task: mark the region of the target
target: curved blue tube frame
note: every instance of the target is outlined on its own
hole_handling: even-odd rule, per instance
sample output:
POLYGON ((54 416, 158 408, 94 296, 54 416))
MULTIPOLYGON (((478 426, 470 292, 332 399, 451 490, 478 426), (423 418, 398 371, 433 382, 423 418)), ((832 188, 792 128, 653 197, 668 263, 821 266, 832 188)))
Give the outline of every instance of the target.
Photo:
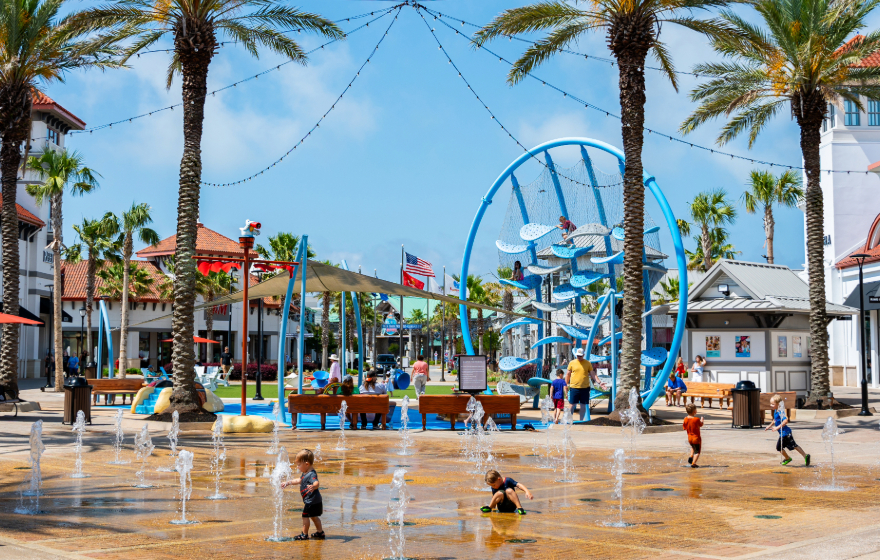
MULTIPOLYGON (((277 379, 278 387, 279 405, 282 419, 286 419, 286 412, 284 371, 286 364, 286 354, 287 330, 291 298, 298 274, 302 267, 302 276, 305 280, 304 249, 307 245, 308 238, 304 235, 301 239, 300 245, 297 252, 296 259, 301 264, 294 267, 289 279, 283 302, 283 307, 278 349, 278 374, 277 379)), ((305 293, 304 289, 301 296, 300 317, 300 336, 298 340, 299 354, 298 358, 299 370, 299 394, 302 394, 302 365, 304 340, 303 338, 304 302, 305 293)))
MULTIPOLYGON (((463 283, 467 279, 471 255, 476 235, 487 208, 500 188, 520 166, 533 157, 554 148, 573 145, 596 148, 617 157, 621 173, 623 173, 625 158, 623 152, 614 146, 598 140, 583 138, 562 138, 541 144, 522 154, 507 167, 494 182, 482 199, 470 229, 464 250, 460 277, 463 283)), ((672 237, 677 262, 681 276, 678 314, 670 352, 670 357, 678 354, 684 333, 687 310, 687 264, 681 238, 674 215, 666 199, 653 176, 643 173, 644 183, 658 202, 672 237)), ((643 397, 643 406, 648 409, 658 397, 665 384, 659 381, 669 376, 674 360, 668 359, 658 377, 658 381, 643 397)), ((469 329, 467 307, 460 304, 460 318, 462 330, 462 337, 466 352, 470 355, 475 355, 469 329)), ((463 289, 459 297, 466 301, 468 296, 463 289)))
MULTIPOLYGON (((109 317, 105 300, 98 300, 99 306, 99 321, 98 344, 98 354, 95 358, 97 365, 96 378, 103 378, 102 372, 103 370, 101 360, 103 347, 102 338, 102 334, 106 335, 108 347, 108 356, 109 360, 108 367, 109 378, 115 378, 114 367, 114 357, 112 337, 112 332, 110 326, 109 317)), ((122 363, 121 367, 126 367, 122 363)), ((80 367, 84 367, 85 363, 80 367)))

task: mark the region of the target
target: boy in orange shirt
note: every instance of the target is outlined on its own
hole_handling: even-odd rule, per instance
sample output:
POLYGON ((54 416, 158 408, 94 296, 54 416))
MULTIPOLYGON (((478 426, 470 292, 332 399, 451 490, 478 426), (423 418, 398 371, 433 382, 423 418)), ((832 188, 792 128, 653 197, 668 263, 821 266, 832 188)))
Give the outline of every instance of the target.
POLYGON ((688 415, 683 422, 683 429, 688 433, 688 442, 691 448, 690 455, 688 462, 692 468, 698 468, 697 462, 700 456, 701 450, 701 438, 700 429, 704 421, 696 416, 696 406, 692 403, 688 403, 685 408, 688 415))

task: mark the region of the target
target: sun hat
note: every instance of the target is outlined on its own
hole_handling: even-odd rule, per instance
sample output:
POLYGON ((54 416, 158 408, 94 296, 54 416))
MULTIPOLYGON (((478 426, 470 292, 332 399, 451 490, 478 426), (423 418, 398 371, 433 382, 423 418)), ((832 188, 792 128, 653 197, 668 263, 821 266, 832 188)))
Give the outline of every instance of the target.
POLYGON ((575 352, 575 356, 577 357, 581 357, 584 356, 584 351, 582 348, 578 348, 575 352))
POLYGON ((339 359, 337 355, 338 354, 331 354, 331 357, 330 355, 329 360, 334 361, 338 361, 339 359))

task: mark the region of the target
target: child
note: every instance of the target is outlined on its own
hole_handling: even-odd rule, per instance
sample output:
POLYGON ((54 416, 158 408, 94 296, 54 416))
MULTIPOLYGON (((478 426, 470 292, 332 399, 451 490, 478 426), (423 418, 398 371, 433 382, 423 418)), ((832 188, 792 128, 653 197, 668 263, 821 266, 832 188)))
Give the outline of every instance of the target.
POLYGON ((688 403, 685 407, 688 416, 683 420, 683 429, 688 433, 688 442, 691 448, 688 462, 692 468, 698 468, 697 462, 701 453, 701 438, 700 429, 703 425, 703 419, 696 416, 696 407, 694 403, 688 403))
POLYGON ((316 471, 313 469, 314 455, 312 451, 303 448, 295 457, 295 463, 298 470, 303 473, 300 478, 282 483, 282 488, 295 484, 300 484, 300 492, 303 498, 304 506, 302 511, 303 527, 301 534, 295 537, 294 540, 309 540, 310 521, 314 523, 316 530, 311 536, 316 539, 325 539, 325 535, 320 518, 323 512, 323 506, 322 497, 319 490, 319 483, 316 471))
POLYGON ((525 515, 526 513, 522 507, 515 489, 521 489, 531 501, 534 497, 525 486, 508 477, 503 477, 495 470, 491 470, 486 473, 485 478, 486 483, 492 488, 492 498, 489 505, 481 507, 481 511, 485 513, 491 512, 495 508, 501 513, 516 513, 519 515, 525 515))
POLYGON ((563 377, 564 373, 562 369, 557 369, 556 374, 557 378, 551 384, 551 395, 554 405, 554 423, 558 425, 560 417, 563 413, 564 409, 567 390, 567 385, 563 377))
POLYGON ((789 420, 786 415, 778 410, 782 398, 779 394, 775 394, 770 401, 770 405, 774 412, 774 424, 766 426, 765 430, 772 429, 779 432, 780 437, 777 441, 776 448, 783 456, 784 460, 780 463, 784 466, 789 464, 793 460, 785 450, 794 450, 801 454, 804 458, 806 467, 810 465, 810 455, 805 453, 803 449, 797 445, 792 435, 792 430, 788 426, 789 420))
POLYGON ((560 224, 556 227, 563 231, 562 236, 565 244, 573 244, 573 242, 568 239, 569 234, 574 232, 576 230, 576 226, 565 216, 560 216, 559 220, 560 224))

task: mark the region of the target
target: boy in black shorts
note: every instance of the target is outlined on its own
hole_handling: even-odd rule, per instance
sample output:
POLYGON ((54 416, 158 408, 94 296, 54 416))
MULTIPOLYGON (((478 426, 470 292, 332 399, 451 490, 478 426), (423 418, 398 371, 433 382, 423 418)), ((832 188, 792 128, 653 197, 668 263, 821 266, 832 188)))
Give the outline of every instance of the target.
POLYGON ((789 420, 784 412, 784 405, 779 406, 783 399, 778 393, 770 399, 770 405, 774 412, 774 422, 766 427, 765 431, 771 429, 778 432, 780 437, 777 441, 776 448, 784 457, 781 463, 784 466, 790 464, 792 459, 785 450, 796 451, 803 456, 806 466, 810 465, 811 456, 804 451, 794 440, 791 428, 788 426, 789 420))
POLYGON ((294 540, 306 540, 310 538, 308 533, 311 521, 315 524, 316 532, 311 534, 311 538, 325 539, 325 535, 320 518, 323 512, 323 506, 322 497, 319 491, 319 484, 317 474, 313 468, 314 456, 312 451, 303 448, 295 457, 295 463, 298 470, 303 473, 300 478, 288 481, 282 484, 282 488, 299 483, 304 505, 302 513, 303 527, 301 534, 295 537, 294 540))
POLYGON ((481 512, 488 513, 497 507, 498 513, 516 513, 520 515, 525 515, 526 513, 522 507, 516 491, 517 489, 521 489, 531 501, 534 497, 525 486, 508 477, 502 477, 496 470, 491 470, 486 473, 485 478, 486 483, 492 488, 492 498, 489 505, 481 507, 481 512))

